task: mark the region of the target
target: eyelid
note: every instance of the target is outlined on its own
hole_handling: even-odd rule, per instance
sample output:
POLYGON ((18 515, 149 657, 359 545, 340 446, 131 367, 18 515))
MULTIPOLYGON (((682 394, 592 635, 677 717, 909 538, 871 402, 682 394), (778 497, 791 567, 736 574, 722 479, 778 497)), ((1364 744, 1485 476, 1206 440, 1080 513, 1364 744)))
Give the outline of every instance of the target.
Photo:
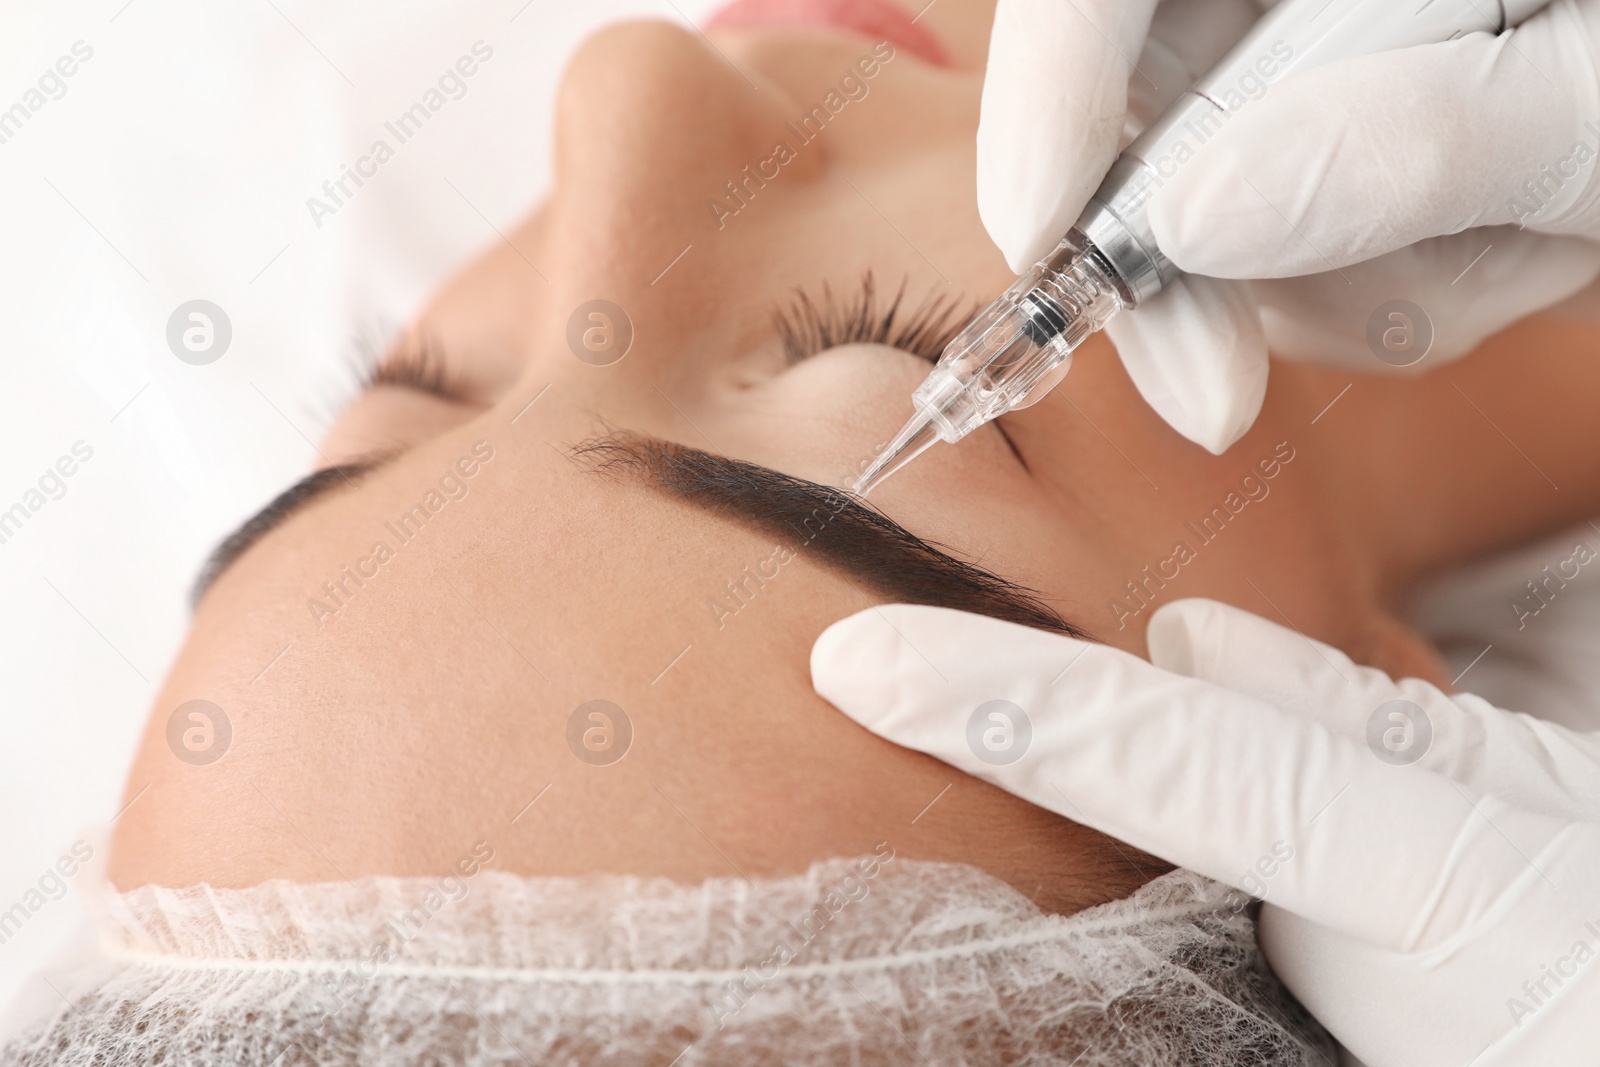
POLYGON ((322 445, 323 453, 333 464, 356 460, 373 451, 406 450, 452 428, 491 405, 477 396, 469 377, 462 374, 463 363, 447 353, 435 335, 413 328, 400 337, 381 360, 368 356, 351 361, 355 389, 333 411, 322 445))

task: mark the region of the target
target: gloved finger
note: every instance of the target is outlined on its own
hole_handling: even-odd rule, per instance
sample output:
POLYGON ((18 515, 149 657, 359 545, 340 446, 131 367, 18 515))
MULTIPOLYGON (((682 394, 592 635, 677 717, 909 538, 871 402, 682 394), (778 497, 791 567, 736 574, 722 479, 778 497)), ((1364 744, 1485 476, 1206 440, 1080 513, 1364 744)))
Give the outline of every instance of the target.
POLYGON ((1181 64, 1188 78, 1187 83, 1174 87, 1162 86, 1170 94, 1169 101, 1186 91, 1219 60, 1251 29, 1271 3, 1262 3, 1257 0, 1166 0, 1157 7, 1152 18, 1147 39, 1173 55, 1181 64))
MULTIPOLYGON (((1453 41, 1356 57, 1293 74, 1235 114, 1210 141, 1151 198, 1148 218, 1162 250, 1184 270, 1220 277, 1258 278, 1291 276, 1345 267, 1429 237, 1484 225, 1516 222, 1512 200, 1540 167, 1568 159, 1600 94, 1582 32, 1533 32, 1536 23, 1550 25, 1571 0, 1556 0, 1550 9, 1510 35, 1471 34, 1453 41), (1381 195, 1374 195, 1374 175, 1381 175, 1381 195)), ((1552 215, 1560 215, 1566 201, 1581 194, 1593 168, 1587 168, 1558 192, 1552 215)))
POLYGON ((1166 0, 1157 6, 1145 43, 1128 86, 1128 120, 1121 139, 1124 147, 1150 122, 1205 74, 1245 35, 1262 14, 1262 6, 1252 0, 1166 0))
POLYGON ((1170 861, 1237 886, 1265 876, 1279 905, 1374 944, 1407 951, 1437 948, 1529 890, 1529 857, 1540 857, 1567 825, 1470 792, 1431 772, 1387 766, 1356 742, 1248 696, 1161 670, 1122 651, 988 618, 939 608, 893 605, 865 610, 826 629, 813 647, 811 668, 815 690, 860 724, 898 744, 922 751, 1030 801, 1170 861))
MULTIPOLYGON (((1253 0, 1167 0, 1156 8, 1142 47, 1088 31, 1089 24, 1102 25, 1106 4, 1052 3, 1041 9, 1002 0, 994 26, 979 137, 979 200, 981 216, 1013 269, 1020 273, 1052 249, 1075 221, 1118 151, 1220 59, 1258 19, 1265 5, 1253 0), (1097 113, 1086 127, 1087 113, 1069 112, 1065 126, 1046 121, 1037 107, 1042 84, 1051 83, 1070 93, 1092 84, 1097 90, 1119 74, 1126 79, 1125 114, 1097 113), (1043 54, 1049 45, 1040 30, 1063 23, 1075 49, 1098 49, 1099 65, 1067 66, 1043 54)), ((1132 42, 1137 25, 1126 26, 1121 38, 1132 42)), ((1141 14, 1136 3, 1133 10, 1118 12, 1122 18, 1141 14)))
POLYGON ((1260 911, 1259 942, 1274 972, 1341 1044, 1369 1067, 1500 1067, 1589 1063, 1593 1060, 1592 1020, 1600 1009, 1600 978, 1581 964, 1592 958, 1594 937, 1584 926, 1592 910, 1583 886, 1571 883, 1572 872, 1550 871, 1553 883, 1567 882, 1567 894, 1552 894, 1543 907, 1520 908, 1499 917, 1497 923, 1438 958, 1400 954, 1367 945, 1268 904, 1260 911), (1557 982, 1545 974, 1558 966, 1562 976, 1557 982), (1574 954, 1576 940, 1585 946, 1574 954))
POLYGON ((1250 696, 1367 746, 1378 761, 1428 771, 1531 811, 1574 821, 1600 822, 1600 735, 1582 734, 1530 716, 1502 710, 1472 694, 1448 695, 1421 679, 1394 680, 1381 671, 1356 664, 1343 652, 1240 609, 1211 600, 1187 599, 1164 605, 1152 617, 1146 633, 1152 662, 1159 667, 1250 696))
POLYGON ((1270 351, 1280 356, 1368 372, 1420 373, 1466 354, 1509 324, 1563 300, 1587 286, 1600 272, 1600 242, 1577 237, 1545 235, 1512 227, 1484 227, 1421 242, 1335 272, 1253 282, 1252 289, 1262 307, 1262 320, 1270 351))
MULTIPOLYGON (((1364 999, 1364 990, 1375 988, 1393 994, 1397 984, 1402 995, 1397 1004, 1416 1005, 1419 995, 1416 971, 1405 956, 1361 942, 1273 906, 1270 901, 1261 910, 1257 939, 1274 972, 1348 1052, 1360 1057, 1365 1067, 1385 1067, 1390 1048, 1407 1048, 1418 1039, 1435 1042, 1455 1034, 1430 1024, 1426 1027, 1416 1025, 1414 1016, 1400 1033, 1392 1032, 1392 1010, 1374 1013, 1364 999)), ((1426 1048, 1422 1057, 1404 1061, 1407 1067, 1422 1067, 1429 1059, 1426 1048)), ((1471 1052, 1454 1063, 1470 1062, 1471 1052)))
POLYGON ((1247 285, 1197 276, 1181 276, 1140 307, 1111 319, 1106 329, 1136 387, 1149 405, 1180 434, 1219 455, 1248 431, 1259 412, 1266 392, 1269 364, 1259 312, 1247 285))
POLYGON ((994 18, 977 135, 977 191, 980 217, 1012 269, 1019 275, 1054 248, 1077 218, 1117 154, 1124 121, 1129 77, 1144 41, 1157 0, 1000 0, 994 18))

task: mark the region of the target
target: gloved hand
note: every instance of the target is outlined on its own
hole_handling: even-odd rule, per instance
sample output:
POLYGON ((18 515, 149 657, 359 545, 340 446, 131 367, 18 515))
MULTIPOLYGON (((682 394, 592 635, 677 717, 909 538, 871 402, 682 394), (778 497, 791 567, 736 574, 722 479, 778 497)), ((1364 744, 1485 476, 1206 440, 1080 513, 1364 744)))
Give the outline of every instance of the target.
POLYGON ((1418 680, 1393 681, 1331 648, 1215 601, 1189 600, 1167 605, 1152 617, 1147 637, 1156 666, 1114 649, 948 609, 897 605, 863 611, 828 628, 813 646, 812 675, 817 691, 865 727, 1137 847, 1263 898, 1260 938, 1268 959, 1285 983, 1346 1047, 1373 1067, 1481 1067, 1593 1063, 1600 1036, 1600 739, 1504 711, 1470 695, 1451 697, 1418 680))
MULTIPOLYGON (((1157 412, 1188 438, 1220 453, 1252 424, 1266 385, 1265 351, 1381 371, 1427 355, 1424 367, 1464 354, 1499 328, 1583 289, 1600 271, 1600 183, 1593 181, 1600 144, 1600 0, 1557 0, 1513 32, 1385 53, 1295 73, 1243 108, 1151 199, 1150 218, 1163 250, 1191 276, 1107 327, 1134 381, 1157 412), (1400 298, 1421 308, 1393 332, 1383 306, 1400 298), (1376 320, 1408 344, 1378 352, 1368 332, 1376 320), (1465 229, 1520 223, 1558 238, 1510 229, 1465 229), (1547 183, 1537 198, 1525 188, 1531 180, 1547 183), (1287 279, 1229 285, 1221 279, 1287 279)), ((1019 274, 1052 248, 1078 216, 1121 147, 1241 38, 1269 0, 999 0, 978 133, 978 208, 991 235, 1019 274)))

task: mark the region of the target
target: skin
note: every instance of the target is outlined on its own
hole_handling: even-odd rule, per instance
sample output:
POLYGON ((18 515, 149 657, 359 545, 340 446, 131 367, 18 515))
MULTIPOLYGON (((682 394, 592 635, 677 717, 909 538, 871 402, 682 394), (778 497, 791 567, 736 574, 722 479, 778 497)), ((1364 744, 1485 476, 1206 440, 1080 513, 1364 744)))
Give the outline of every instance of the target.
MULTIPOLYGON (((808 649, 826 625, 883 598, 801 553, 731 618, 707 607, 743 569, 773 555, 774 539, 576 464, 567 450, 608 427, 625 427, 838 485, 902 424, 927 363, 882 345, 846 345, 787 367, 770 318, 796 285, 849 293, 869 268, 886 287, 990 299, 1012 280, 975 214, 973 154, 986 8, 947 0, 928 15, 962 65, 937 70, 901 52, 838 118, 721 228, 707 204, 873 45, 840 33, 728 32, 706 39, 662 23, 629 23, 600 32, 575 57, 559 97, 553 194, 529 220, 446 285, 414 329, 444 345, 455 400, 382 385, 353 402, 322 448, 333 462, 404 444, 405 455, 300 513, 245 554, 209 592, 153 711, 116 828, 110 874, 119 887, 443 874, 485 840, 498 868, 535 876, 627 872, 685 880, 798 872, 820 857, 865 854, 885 840, 901 856, 975 864, 1062 913, 1125 895, 1151 875, 1127 848, 861 730, 810 691, 808 649), (316 616, 307 603, 386 532, 481 441, 494 451, 452 499, 338 610, 316 616), (576 360, 564 337, 571 310, 599 295, 626 308, 636 335, 626 359, 602 368, 576 360), (602 768, 575 759, 565 735, 574 708, 599 697, 623 707, 636 733, 626 758, 602 768), (165 738, 172 709, 194 698, 225 708, 234 734, 224 758, 200 767, 176 759, 165 738)), ((1103 336, 1086 343, 1065 383, 1040 403, 925 456, 874 494, 873 503, 912 531, 1040 592, 1066 617, 1112 645, 1143 655, 1148 607, 1128 619, 1109 607, 1197 521, 1272 455, 1294 454, 1253 502, 1158 595, 1215 597, 1280 620, 1392 672, 1443 678, 1431 651, 1398 620, 1408 587, 1439 568, 1591 514, 1600 500, 1592 412, 1600 396, 1593 332, 1573 324, 1530 319, 1465 360, 1418 379, 1370 378, 1277 363, 1258 425, 1221 458, 1167 429, 1137 395, 1103 336)))

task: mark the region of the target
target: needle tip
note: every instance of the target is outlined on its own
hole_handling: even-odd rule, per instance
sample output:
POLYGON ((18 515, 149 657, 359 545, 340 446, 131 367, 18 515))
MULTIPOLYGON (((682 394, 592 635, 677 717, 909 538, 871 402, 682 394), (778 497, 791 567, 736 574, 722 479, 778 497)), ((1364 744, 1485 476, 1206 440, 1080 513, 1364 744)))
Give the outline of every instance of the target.
POLYGON ((850 491, 855 495, 863 497, 931 446, 941 438, 930 415, 918 412, 851 486, 850 491))

